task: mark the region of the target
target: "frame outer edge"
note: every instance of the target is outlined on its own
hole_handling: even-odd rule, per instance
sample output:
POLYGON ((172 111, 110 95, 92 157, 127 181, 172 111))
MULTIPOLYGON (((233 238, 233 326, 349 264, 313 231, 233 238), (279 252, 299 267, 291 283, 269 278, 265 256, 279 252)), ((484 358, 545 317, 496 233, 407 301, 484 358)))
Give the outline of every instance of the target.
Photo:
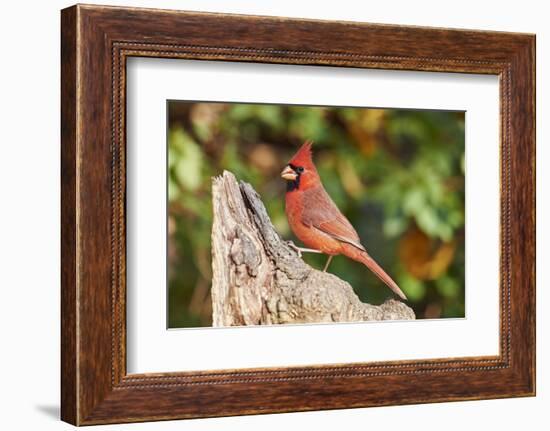
POLYGON ((535 125, 535 87, 536 59, 535 46, 536 40, 534 35, 525 35, 521 45, 517 47, 511 58, 509 71, 511 88, 510 125, 509 135, 511 158, 510 179, 511 193, 510 222, 512 227, 510 272, 512 302, 511 307, 511 342, 513 346, 510 353, 510 360, 514 374, 515 393, 519 396, 536 396, 536 234, 536 176, 535 172, 536 162, 535 156, 536 148, 535 125))
MULTIPOLYGON (((525 394, 529 396, 536 396, 536 35, 526 36, 525 46, 519 51, 516 61, 522 88, 521 94, 525 97, 518 102, 518 109, 524 108, 523 115, 518 115, 519 121, 516 139, 519 143, 518 148, 524 155, 524 159, 517 158, 519 163, 525 164, 518 170, 529 174, 522 176, 520 188, 526 192, 522 199, 521 206, 526 209, 525 220, 526 218, 524 236, 526 240, 521 246, 522 265, 526 266, 525 272, 529 277, 522 289, 523 300, 527 306, 522 310, 521 317, 524 322, 523 335, 526 344, 519 352, 523 357, 519 361, 524 364, 521 377, 525 385, 525 394)), ((520 218, 517 223, 522 223, 520 218)))
POLYGON ((536 223, 536 35, 532 35, 528 41, 528 58, 527 63, 530 69, 530 75, 526 78, 530 89, 529 99, 528 102, 531 109, 531 121, 528 127, 529 131, 529 139, 532 150, 531 158, 530 162, 531 166, 530 178, 532 181, 532 189, 531 193, 528 197, 532 206, 530 220, 532 224, 532 236, 533 240, 532 249, 532 265, 531 270, 532 282, 529 295, 531 301, 530 328, 530 340, 532 346, 530 352, 530 368, 529 372, 530 382, 530 390, 529 395, 536 396, 536 293, 536 223))
POLYGON ((74 6, 61 11, 61 201, 61 361, 61 404, 60 415, 62 420, 76 426, 79 421, 78 394, 78 371, 77 284, 77 172, 77 140, 78 62, 78 7, 74 6))
POLYGON ((533 192, 531 197, 533 206, 532 212, 533 234, 534 242, 533 246, 534 250, 532 275, 533 277, 533 291, 532 295, 533 307, 533 315, 531 320, 532 330, 533 351, 531 376, 532 380, 532 396, 536 396, 537 385, 536 380, 537 376, 536 371, 536 280, 536 268, 537 264, 536 257, 536 243, 537 239, 536 232, 536 156, 537 149, 536 144, 536 55, 536 35, 533 35, 530 44, 530 58, 532 62, 531 81, 533 83, 531 100, 532 110, 532 137, 533 153, 531 162, 532 168, 532 176, 534 183, 533 188, 533 192))

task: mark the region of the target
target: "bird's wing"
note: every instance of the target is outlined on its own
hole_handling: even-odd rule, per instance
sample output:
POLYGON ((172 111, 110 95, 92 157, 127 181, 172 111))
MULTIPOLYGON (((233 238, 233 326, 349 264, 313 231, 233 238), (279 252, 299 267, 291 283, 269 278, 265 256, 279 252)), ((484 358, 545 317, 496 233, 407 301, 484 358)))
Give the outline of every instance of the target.
POLYGON ((361 250, 366 251, 364 247, 360 242, 359 236, 349 221, 340 211, 325 190, 321 186, 303 191, 303 208, 301 220, 304 225, 313 227, 319 230, 337 240, 351 244, 361 250))

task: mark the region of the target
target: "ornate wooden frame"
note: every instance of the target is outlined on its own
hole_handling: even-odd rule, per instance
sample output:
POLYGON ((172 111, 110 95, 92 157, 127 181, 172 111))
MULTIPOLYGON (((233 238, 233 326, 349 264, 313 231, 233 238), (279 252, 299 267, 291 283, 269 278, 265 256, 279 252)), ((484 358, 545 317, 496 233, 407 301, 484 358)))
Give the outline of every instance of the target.
POLYGON ((62 11, 61 43, 62 47, 62 185, 62 374, 61 419, 76 425, 358 407, 535 395, 535 35, 323 21, 78 5, 62 11), (501 136, 501 213, 500 352, 499 356, 301 367, 127 375, 125 362, 125 64, 129 56, 136 56, 371 68, 492 74, 500 76, 501 136))

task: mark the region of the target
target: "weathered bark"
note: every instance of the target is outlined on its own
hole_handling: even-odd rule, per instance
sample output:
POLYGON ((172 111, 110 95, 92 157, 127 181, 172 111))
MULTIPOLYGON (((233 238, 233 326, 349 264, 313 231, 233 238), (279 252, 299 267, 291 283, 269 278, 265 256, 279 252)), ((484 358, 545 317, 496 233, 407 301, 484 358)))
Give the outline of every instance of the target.
POLYGON ((238 182, 232 173, 225 171, 222 176, 214 178, 212 186, 213 198, 212 259, 213 275, 212 292, 213 326, 258 325, 293 323, 338 322, 415 319, 415 315, 411 308, 399 301, 391 299, 378 306, 361 302, 349 284, 332 274, 314 269, 303 261, 295 250, 275 232, 261 199, 249 183, 238 182))

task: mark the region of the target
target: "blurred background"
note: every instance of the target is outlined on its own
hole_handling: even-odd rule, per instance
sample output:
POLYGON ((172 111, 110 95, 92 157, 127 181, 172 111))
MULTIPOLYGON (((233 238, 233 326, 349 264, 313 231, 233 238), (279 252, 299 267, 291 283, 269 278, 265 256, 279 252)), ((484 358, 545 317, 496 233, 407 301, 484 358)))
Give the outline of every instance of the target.
MULTIPOLYGON (((282 237, 301 245, 289 229, 284 211, 285 182, 279 175, 287 162, 305 140, 313 140, 314 159, 326 190, 353 225, 370 254, 402 288, 418 318, 464 317, 465 292, 464 225, 465 188, 464 175, 464 112, 220 103, 193 103, 181 101, 168 101, 168 326, 173 328, 211 325, 211 304, 210 300, 211 268, 210 236, 212 220, 211 177, 221 174, 224 169, 232 171, 238 178, 251 183, 261 196, 275 227, 282 237)), ((378 305, 392 294, 366 267, 343 256, 333 258, 329 271, 350 283, 362 301, 378 305)), ((327 257, 309 253, 302 257, 314 267, 321 270, 327 257)))

